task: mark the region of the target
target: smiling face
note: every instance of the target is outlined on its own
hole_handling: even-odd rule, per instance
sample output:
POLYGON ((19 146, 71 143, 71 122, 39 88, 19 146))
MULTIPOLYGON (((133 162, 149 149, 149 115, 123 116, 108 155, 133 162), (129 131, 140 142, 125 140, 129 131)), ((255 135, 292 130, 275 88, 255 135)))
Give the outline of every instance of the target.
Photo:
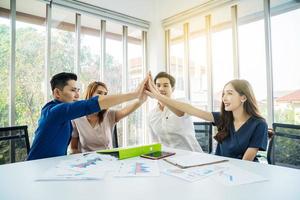
POLYGON ((95 91, 92 96, 95 97, 93 96, 102 95, 107 95, 108 91, 107 90, 104 86, 99 85, 95 91))
POLYGON ((55 88, 53 92, 55 99, 56 99, 62 102, 70 102, 77 101, 79 98, 79 89, 76 85, 76 81, 74 80, 69 80, 68 82, 67 80, 67 85, 64 86, 62 90, 58 88, 55 88))
POLYGON ((155 84, 157 89, 159 90, 160 94, 164 95, 168 97, 172 97, 171 96, 174 90, 174 88, 172 88, 171 84, 169 79, 164 77, 163 77, 155 79, 157 80, 155 84))
POLYGON ((245 102, 247 100, 245 95, 241 95, 236 91, 232 85, 233 84, 227 84, 224 88, 222 97, 222 101, 224 105, 225 111, 234 111, 240 108, 243 108, 243 102, 245 102))

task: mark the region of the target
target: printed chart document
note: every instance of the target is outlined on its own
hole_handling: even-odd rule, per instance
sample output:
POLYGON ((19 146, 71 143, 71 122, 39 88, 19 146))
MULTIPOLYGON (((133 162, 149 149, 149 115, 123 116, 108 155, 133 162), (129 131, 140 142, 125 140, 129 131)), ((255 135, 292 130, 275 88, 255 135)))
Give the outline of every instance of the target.
POLYGON ((209 165, 224 162, 228 161, 229 160, 220 157, 212 156, 208 154, 202 153, 196 153, 198 154, 184 155, 179 155, 181 156, 176 155, 169 158, 167 158, 163 159, 167 162, 176 166, 183 169, 200 166, 209 165))
POLYGON ((257 174, 256 174, 240 168, 230 164, 228 164, 223 166, 226 167, 226 170, 220 171, 222 172, 215 174, 217 175, 212 176, 213 180, 228 186, 233 186, 247 184, 265 181, 269 180, 257 174))
POLYGON ((139 160, 131 161, 127 160, 125 163, 124 161, 120 162, 119 168, 115 175, 115 176, 120 177, 143 177, 147 176, 148 177, 155 176, 159 176, 160 174, 158 165, 156 160, 147 160, 141 159, 139 160))
POLYGON ((175 168, 165 169, 163 172, 168 175, 174 176, 190 182, 193 182, 198 181, 221 172, 221 171, 227 169, 223 167, 216 165, 206 165, 206 166, 191 168, 187 169, 183 169, 175 168))
POLYGON ((62 161, 58 165, 53 168, 51 168, 43 175, 37 178, 36 181, 63 181, 86 180, 96 180, 103 179, 105 173, 107 169, 103 163, 105 161, 112 161, 112 158, 108 158, 108 156, 104 155, 105 156, 94 153, 89 154, 84 154, 78 158, 62 161))

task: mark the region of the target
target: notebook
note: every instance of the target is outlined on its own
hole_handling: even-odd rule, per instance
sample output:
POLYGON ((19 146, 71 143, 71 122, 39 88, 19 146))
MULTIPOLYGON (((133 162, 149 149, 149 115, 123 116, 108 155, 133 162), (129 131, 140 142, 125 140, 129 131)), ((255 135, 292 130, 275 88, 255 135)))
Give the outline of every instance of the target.
POLYGON ((196 154, 175 156, 163 159, 167 162, 178 167, 183 169, 200 166, 206 165, 215 164, 228 161, 227 159, 221 157, 213 156, 208 154, 202 153, 198 153, 196 154))

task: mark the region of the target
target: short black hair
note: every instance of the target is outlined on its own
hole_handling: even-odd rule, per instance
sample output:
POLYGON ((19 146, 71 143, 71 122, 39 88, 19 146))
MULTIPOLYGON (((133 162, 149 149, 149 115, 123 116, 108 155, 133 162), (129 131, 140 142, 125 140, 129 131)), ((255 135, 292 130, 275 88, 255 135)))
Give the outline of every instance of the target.
POLYGON ((68 84, 66 83, 70 80, 74 80, 77 81, 77 75, 73 73, 61 72, 63 73, 59 73, 53 76, 50 82, 52 91, 54 91, 55 88, 57 88, 61 90, 63 90, 63 88, 68 84))
POLYGON ((154 79, 154 83, 156 84, 156 80, 159 78, 165 78, 169 79, 171 86, 173 89, 175 86, 175 82, 176 84, 175 78, 171 75, 165 72, 159 72, 154 79))

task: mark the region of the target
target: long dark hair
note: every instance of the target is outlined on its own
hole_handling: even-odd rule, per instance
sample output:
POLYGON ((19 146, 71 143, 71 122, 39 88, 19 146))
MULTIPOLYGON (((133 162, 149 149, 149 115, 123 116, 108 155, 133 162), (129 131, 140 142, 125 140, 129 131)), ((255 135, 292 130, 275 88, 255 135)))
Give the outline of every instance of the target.
MULTIPOLYGON (((249 82, 245 80, 235 79, 227 83, 224 87, 225 88, 227 85, 231 84, 235 90, 239 93, 240 96, 245 95, 247 100, 244 102, 243 107, 247 114, 253 117, 258 118, 264 119, 261 115, 259 111, 256 99, 251 86, 249 82)), ((221 112, 220 121, 217 126, 218 132, 214 137, 220 144, 224 139, 228 137, 229 133, 229 128, 231 124, 232 124, 234 120, 232 111, 226 111, 225 108, 223 101, 222 100, 221 107, 221 112)), ((224 89, 223 90, 224 93, 224 89)))
MULTIPOLYGON (((95 81, 89 84, 85 93, 84 97, 86 100, 91 98, 99 86, 101 86, 105 88, 107 90, 108 90, 106 84, 102 82, 98 81, 95 81)), ((106 109, 104 110, 100 110, 102 111, 98 112, 99 124, 102 123, 104 117, 104 113, 105 114, 107 110, 106 109)))

